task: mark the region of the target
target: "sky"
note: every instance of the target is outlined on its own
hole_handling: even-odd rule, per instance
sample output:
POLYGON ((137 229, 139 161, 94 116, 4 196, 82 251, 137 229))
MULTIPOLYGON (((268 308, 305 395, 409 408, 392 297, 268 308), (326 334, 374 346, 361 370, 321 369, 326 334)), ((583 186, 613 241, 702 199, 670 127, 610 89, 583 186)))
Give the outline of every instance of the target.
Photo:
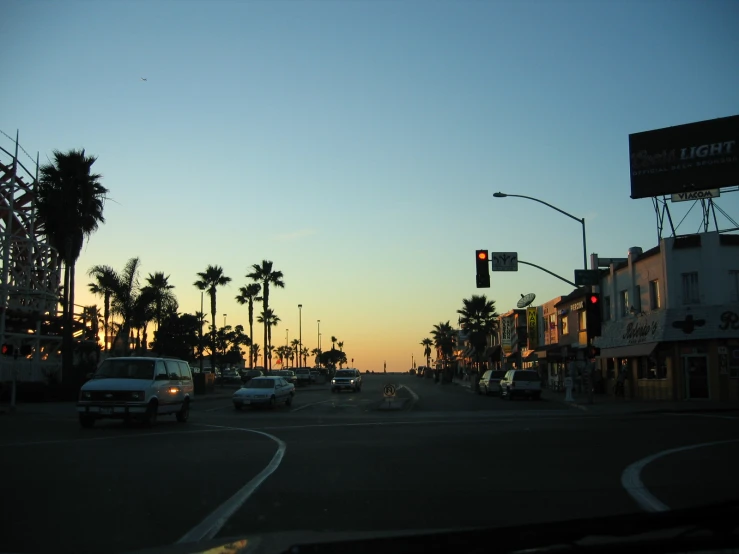
MULTIPOLYGON (((421 342, 440 321, 456 324, 462 300, 480 292, 495 301, 498 314, 513 309, 521 294, 536 293, 535 305, 572 291, 572 287, 532 267, 519 266, 519 272, 493 272, 490 289, 476 289, 474 250, 507 251, 571 280, 582 265, 581 225, 541 204, 520 198, 493 198, 494 191, 535 197, 586 220, 588 253, 624 258, 630 246, 655 247, 658 227, 651 199, 630 199, 628 134, 739 114, 739 74, 737 70, 739 5, 736 1, 627 0, 455 1, 372 0, 312 1, 37 1, 3 0, 0 24, 6 77, 0 90, 0 130, 13 137, 18 130, 23 148, 46 163, 55 149, 86 148, 110 193, 104 223, 85 245, 77 265, 77 304, 102 304, 87 291, 87 269, 99 263, 121 270, 130 257, 142 259, 142 277, 160 271, 169 276, 183 313, 200 310, 200 292, 193 286, 197 272, 218 264, 234 282, 218 291, 218 325, 248 325, 247 308, 234 302, 252 264, 270 259, 284 274, 285 288, 270 291, 270 305, 282 321, 272 334, 275 346, 298 337, 311 349, 318 345, 318 320, 324 350, 336 336, 355 367, 364 370, 404 371, 423 358, 421 342)), ((687 202, 670 206, 682 234, 699 231, 698 209, 687 202)), ((739 194, 723 194, 718 205, 739 220, 739 194)), ((262 329, 257 325, 254 339, 261 343, 262 329)))

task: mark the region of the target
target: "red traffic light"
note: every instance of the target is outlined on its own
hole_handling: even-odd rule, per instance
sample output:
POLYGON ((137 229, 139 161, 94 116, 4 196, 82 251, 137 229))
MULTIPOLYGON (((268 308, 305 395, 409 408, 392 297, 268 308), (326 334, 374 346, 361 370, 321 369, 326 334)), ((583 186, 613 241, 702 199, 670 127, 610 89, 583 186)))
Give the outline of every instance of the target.
POLYGON ((486 260, 488 259, 488 255, 487 251, 478 251, 477 256, 478 259, 481 260, 486 260))
POLYGON ((2 355, 9 355, 10 353, 10 349, 9 345, 5 344, 3 344, 2 347, 2 355))
POLYGON ((591 304, 595 304, 598 303, 598 296, 594 295, 591 295, 590 298, 590 302, 591 304))

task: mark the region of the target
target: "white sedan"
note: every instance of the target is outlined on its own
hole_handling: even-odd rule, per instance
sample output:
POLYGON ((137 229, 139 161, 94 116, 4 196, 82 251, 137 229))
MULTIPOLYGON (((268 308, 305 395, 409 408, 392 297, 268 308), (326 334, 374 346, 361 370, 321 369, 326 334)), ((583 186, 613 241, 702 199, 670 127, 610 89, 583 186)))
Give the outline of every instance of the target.
POLYGON ((263 376, 253 378, 235 392, 232 399, 236 410, 240 410, 243 406, 254 405, 268 405, 272 408, 281 402, 290 407, 295 393, 295 386, 287 381, 283 377, 275 376, 263 376))

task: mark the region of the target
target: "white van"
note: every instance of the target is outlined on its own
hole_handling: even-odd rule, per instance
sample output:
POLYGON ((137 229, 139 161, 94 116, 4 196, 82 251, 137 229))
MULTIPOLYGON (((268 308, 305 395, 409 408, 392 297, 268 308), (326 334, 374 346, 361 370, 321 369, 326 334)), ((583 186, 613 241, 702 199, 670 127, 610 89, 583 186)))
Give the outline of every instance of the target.
POLYGON ((155 424, 158 415, 175 415, 178 422, 187 422, 190 406, 194 396, 194 387, 191 369, 187 362, 175 359, 146 357, 107 358, 91 378, 81 387, 77 409, 81 427, 92 427, 97 419, 140 419, 151 425, 155 424))

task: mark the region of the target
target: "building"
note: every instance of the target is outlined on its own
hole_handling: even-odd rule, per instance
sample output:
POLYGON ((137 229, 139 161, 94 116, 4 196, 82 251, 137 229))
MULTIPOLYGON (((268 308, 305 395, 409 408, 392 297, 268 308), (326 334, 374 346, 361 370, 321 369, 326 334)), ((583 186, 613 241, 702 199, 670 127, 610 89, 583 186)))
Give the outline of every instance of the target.
MULTIPOLYGON (((602 272, 600 287, 603 323, 601 336, 595 338, 594 345, 600 349, 598 364, 610 392, 620 370, 626 375, 626 394, 636 398, 673 400, 702 398, 723 401, 739 401, 739 235, 711 233, 664 238, 657 247, 644 251, 640 248, 630 248, 626 260, 613 260, 602 272)), ((569 295, 574 305, 561 302, 557 305, 570 310, 565 336, 573 337, 572 345, 582 345, 582 328, 578 325, 578 337, 575 342, 572 311, 577 301, 569 295)), ((592 263, 603 265, 603 261, 593 255, 592 263)))

